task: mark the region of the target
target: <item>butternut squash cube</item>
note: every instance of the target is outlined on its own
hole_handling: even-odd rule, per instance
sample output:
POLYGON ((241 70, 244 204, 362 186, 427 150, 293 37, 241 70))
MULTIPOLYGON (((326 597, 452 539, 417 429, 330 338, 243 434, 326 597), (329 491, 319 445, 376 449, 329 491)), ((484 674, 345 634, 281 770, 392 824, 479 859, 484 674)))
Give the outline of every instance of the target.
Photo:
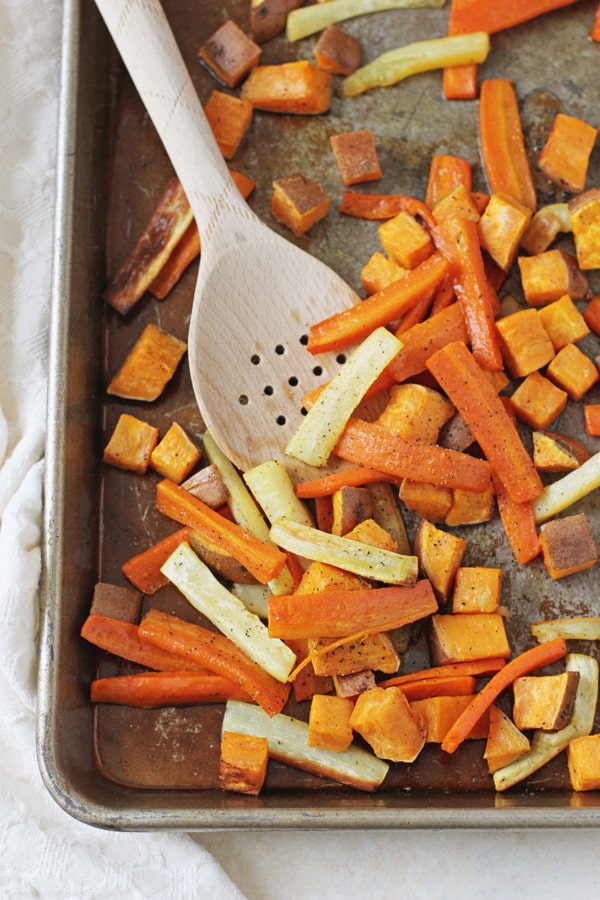
POLYGON ((500 337, 502 353, 506 366, 514 378, 522 378, 540 369, 554 358, 555 352, 552 342, 536 309, 529 308, 520 310, 497 320, 496 325, 500 337))
POLYGON ((157 445, 151 454, 150 463, 151 467, 160 474, 179 484, 188 476, 201 457, 201 451, 184 430, 178 423, 173 422, 164 436, 157 445))
POLYGON ((585 460, 590 458, 591 454, 583 444, 570 436, 546 431, 534 431, 532 436, 533 446, 533 461, 536 468, 543 472, 564 472, 571 471, 579 467, 585 460))
POLYGON ((271 212, 274 217, 292 231, 296 237, 300 237, 327 215, 330 205, 330 198, 317 183, 299 173, 273 180, 273 191, 271 201, 271 212))
POLYGON ((512 394, 510 398, 510 404, 517 417, 534 429, 540 431, 545 430, 564 409, 568 400, 567 392, 558 387, 540 373, 536 371, 527 376, 512 394))
POLYGON ((333 511, 332 534, 343 536, 354 529, 360 522, 371 517, 372 509, 371 495, 366 487, 344 486, 334 492, 332 496, 333 511))
POLYGON ((600 733, 594 734, 581 736, 572 740, 568 745, 567 752, 568 769, 573 790, 578 791, 600 790, 600 733))
POLYGON ((390 390, 390 400, 375 422, 398 435, 409 438, 414 441, 432 444, 437 442, 441 428, 454 414, 456 408, 438 391, 420 384, 407 383, 394 385, 390 390))
POLYGON ((540 153, 539 166, 544 175, 564 190, 573 193, 578 193, 584 190, 590 156, 596 140, 597 129, 579 118, 558 112, 554 120, 547 140, 540 153))
POLYGON ((359 40, 335 24, 331 24, 324 29, 315 44, 314 55, 318 68, 335 75, 350 75, 360 66, 362 53, 359 40))
POLYGON ((493 613, 497 612, 500 602, 502 582, 502 569, 493 567, 473 566, 475 567, 461 567, 457 570, 452 598, 452 614, 493 613))
POLYGON ((492 518, 495 508, 495 490, 491 487, 482 491, 467 491, 460 489, 453 489, 451 506, 445 517, 445 524, 451 527, 480 524, 488 521, 492 518))
POLYGON ((558 249, 552 249, 528 257, 518 256, 518 262, 525 299, 530 306, 539 307, 558 299, 567 293, 574 300, 582 299, 586 296, 588 289, 587 277, 580 269, 574 256, 566 251, 558 249))
MULTIPOLYGON (((353 528, 345 534, 345 537, 376 547, 389 550, 393 552, 400 552, 398 548, 398 542, 385 528, 372 518, 367 518, 360 522, 353 528)), ((373 506, 373 494, 369 491, 371 510, 373 506)))
POLYGON ((350 718, 351 727, 362 736, 379 758, 388 759, 392 761, 409 763, 415 760, 424 746, 426 735, 426 725, 422 717, 413 711, 407 699, 398 687, 383 688, 375 687, 362 693, 358 697, 350 718))
POLYGON ((578 265, 581 270, 600 268, 600 188, 594 188, 576 196, 570 200, 568 205, 578 265))
POLYGON ((308 730, 308 745, 336 752, 342 752, 349 747, 353 739, 353 732, 350 723, 350 719, 354 704, 350 699, 333 695, 315 694, 312 699, 309 713, 308 730))
POLYGON ((446 603, 453 586, 456 574, 466 550, 467 543, 465 539, 439 528, 429 521, 422 519, 419 524, 416 531, 413 544, 413 550, 418 559, 421 573, 430 580, 439 602, 446 603))
POLYGON ((203 43, 198 52, 198 56, 201 60, 221 82, 231 88, 238 86, 244 78, 257 64, 262 51, 258 44, 248 37, 233 19, 229 19, 203 43))
POLYGON ((336 164, 345 185, 350 186, 358 183, 377 180, 381 178, 381 169, 378 158, 374 135, 370 129, 363 129, 331 136, 330 141, 336 164))
POLYGON ((480 222, 480 213, 473 199, 471 192, 462 182, 458 184, 447 194, 436 203, 432 211, 434 218, 438 224, 448 218, 457 217, 466 218, 476 222, 480 222))
POLYGON ((268 740, 265 738, 225 731, 222 736, 219 769, 219 780, 221 785, 225 790, 252 795, 258 795, 263 786, 266 775, 268 762, 268 740))
POLYGON ((494 703, 489 709, 489 730, 484 755, 488 765, 489 772, 493 773, 526 754, 530 748, 529 738, 519 730, 510 718, 494 703))
POLYGON ((113 466, 140 474, 146 474, 152 451, 158 442, 159 430, 134 416, 125 413, 121 414, 103 453, 103 461, 113 466))
POLYGON ((248 101, 234 96, 221 91, 215 90, 208 99, 204 109, 208 121, 216 141, 225 159, 230 159, 234 156, 251 124, 253 115, 253 107, 248 101))
POLYGON ((310 654, 314 656, 312 664, 316 675, 321 676, 346 675, 355 674, 366 669, 391 674, 396 673, 400 665, 400 659, 391 639, 386 633, 377 633, 336 646, 327 649, 332 641, 325 638, 309 639, 308 644, 310 654))
POLYGON ((556 731, 567 725, 571 717, 579 680, 579 672, 569 671, 554 675, 530 675, 517 678, 513 685, 513 720, 519 730, 533 730, 556 731))
POLYGON ((444 523, 452 505, 453 493, 451 489, 425 482, 418 482, 405 478, 402 482, 399 491, 399 497, 406 507, 414 511, 418 516, 433 523, 444 523))
POLYGON ((576 343, 589 334, 589 328, 584 318, 568 294, 540 309, 538 313, 543 325, 551 340, 555 350, 558 351, 570 343, 576 343))
POLYGON ((304 115, 317 115, 327 112, 331 105, 333 89, 333 76, 319 69, 308 60, 297 60, 291 62, 269 65, 258 65, 252 70, 242 86, 241 96, 252 104, 254 108, 274 113, 304 115))
POLYGON ((600 378, 600 374, 596 365, 575 345, 571 343, 564 346, 556 355, 547 368, 546 373, 551 380, 567 393, 572 400, 579 401, 600 378))
POLYGON ((469 615, 436 614, 431 617, 430 650, 433 664, 437 665, 493 657, 509 658, 510 651, 503 617, 496 613, 480 613, 469 615))
POLYGON ((598 559, 598 553, 586 515, 582 513, 548 521, 540 527, 540 541, 544 563, 551 578, 555 580, 593 567, 598 559))
POLYGON ((485 210, 479 221, 478 228, 482 246, 501 269, 505 271, 510 268, 516 258, 521 240, 532 217, 532 211, 508 195, 495 193, 491 195, 485 210))
MULTIPOLYGON (((457 719, 473 699, 472 695, 456 695, 450 696, 442 695, 411 701, 411 708, 424 719, 426 726, 426 743, 442 743, 448 732, 457 719)), ((475 740, 487 738, 489 727, 489 714, 486 712, 473 727, 467 739, 475 740)))
POLYGON ((368 295, 376 293, 384 288, 389 284, 405 276, 409 270, 400 266, 394 261, 389 259, 380 251, 375 251, 363 268, 361 272, 361 282, 365 291, 368 295))
POLYGON ((379 240, 386 254, 404 268, 412 270, 432 254, 434 247, 431 237, 425 228, 408 212, 403 210, 394 217, 381 224, 378 229, 379 240))
POLYGON ((122 365, 107 387, 107 393, 125 399, 152 402, 160 396, 173 376, 187 348, 187 344, 152 323, 146 326, 127 355, 122 365))

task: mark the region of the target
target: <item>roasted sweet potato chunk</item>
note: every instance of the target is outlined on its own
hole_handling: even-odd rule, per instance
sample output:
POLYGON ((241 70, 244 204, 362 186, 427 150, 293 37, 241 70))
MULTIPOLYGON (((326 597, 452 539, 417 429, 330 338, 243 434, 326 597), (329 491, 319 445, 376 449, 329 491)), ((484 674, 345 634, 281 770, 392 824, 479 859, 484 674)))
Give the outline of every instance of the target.
POLYGON ((296 237, 300 237, 319 221, 327 215, 330 205, 330 198, 317 183, 301 174, 297 173, 292 175, 276 179, 273 183, 273 192, 271 202, 271 212, 274 217, 292 231, 296 237))
POLYGON ((236 22, 230 19, 214 32, 200 48, 198 52, 199 57, 220 81, 231 88, 238 86, 251 69, 256 66, 261 54, 261 48, 238 26, 236 22))
POLYGON ((373 132, 367 129, 333 135, 330 141, 336 163, 344 184, 348 186, 363 182, 381 179, 381 171, 373 132))
POLYGON ((359 40, 335 24, 326 27, 319 37, 314 49, 314 53, 318 68, 329 73, 339 75, 349 75, 359 67, 361 62, 361 48, 359 40))
POLYGON ((519 677, 513 684, 514 699, 513 714, 514 723, 519 730, 535 730, 554 731, 563 727, 569 722, 572 712, 579 681, 579 672, 567 671, 556 675, 535 675, 519 677))
POLYGON ((600 732, 576 738, 570 742, 567 750, 568 768, 572 786, 575 791, 600 790, 600 732))
POLYGON ((593 188, 578 195, 570 200, 568 205, 578 265, 581 270, 587 270, 600 267, 600 188, 593 188))
POLYGON ((268 762, 268 740, 265 738, 225 731, 222 736, 219 769, 219 779, 222 787, 226 790, 253 795, 259 794, 265 780, 268 762))
POLYGON ((152 452, 158 441, 159 429, 129 414, 121 414, 103 453, 103 461, 113 466, 140 474, 146 474, 152 452))
POLYGON ((125 359, 122 365, 107 387, 107 393, 125 399, 151 402, 159 397, 174 374, 187 348, 186 343, 152 323, 146 326, 125 359))
POLYGON ((398 762, 414 762, 424 745, 426 736, 426 726, 422 717, 413 710, 399 687, 383 688, 375 687, 359 695, 350 719, 350 724, 370 745, 378 757, 398 762))
POLYGON ((558 579, 590 568, 597 562, 598 553, 586 515, 582 513, 551 520, 542 525, 540 531, 540 541, 545 565, 551 578, 558 579))

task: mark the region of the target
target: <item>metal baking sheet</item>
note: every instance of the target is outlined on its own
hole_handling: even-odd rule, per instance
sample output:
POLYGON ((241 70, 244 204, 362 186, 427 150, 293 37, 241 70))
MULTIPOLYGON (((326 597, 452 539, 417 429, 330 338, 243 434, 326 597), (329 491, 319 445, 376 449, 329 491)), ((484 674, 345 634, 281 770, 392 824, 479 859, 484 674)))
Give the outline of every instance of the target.
MULTIPOLYGON (((155 477, 138 477, 101 465, 102 450, 120 412, 133 412, 162 427, 175 419, 196 435, 203 430, 184 366, 160 401, 149 407, 108 400, 104 386, 145 324, 152 321, 185 339, 196 270, 193 264, 169 298, 160 303, 147 296, 124 319, 103 304, 102 287, 136 241, 172 172, 168 160, 90 0, 65 0, 55 268, 54 272, 45 510, 45 561, 42 587, 38 751, 41 771, 50 793, 69 814, 92 825, 123 830, 285 828, 589 827, 600 823, 600 794, 571 792, 563 758, 558 758, 518 788, 496 795, 481 758, 481 742, 467 742, 451 757, 430 746, 412 766, 394 766, 380 791, 365 795, 272 762, 264 791, 258 799, 223 793, 216 778, 222 708, 214 707, 146 711, 107 706, 92 710, 88 687, 96 672, 127 671, 123 665, 98 654, 78 636, 97 580, 126 584, 120 568, 123 561, 173 529, 153 508, 155 477)), ((257 180, 250 204, 277 230, 290 237, 268 214, 272 178, 299 171, 319 182, 332 197, 331 215, 298 242, 360 288, 360 270, 378 244, 376 224, 342 217, 335 211, 343 190, 328 144, 332 134, 360 127, 373 129, 384 177, 364 190, 424 195, 432 153, 448 152, 468 158, 473 164, 475 189, 486 190, 477 143, 477 102, 444 102, 439 71, 349 100, 334 99, 330 115, 314 117, 277 116, 257 112, 249 135, 231 165, 257 180)), ((587 39, 596 3, 583 1, 492 38, 492 52, 478 77, 510 77, 517 89, 529 152, 534 164, 556 111, 562 110, 597 124, 596 89, 600 50, 587 39)), ((503 566, 503 602, 508 608, 507 630, 514 650, 529 646, 528 622, 557 615, 598 613, 597 570, 552 583, 539 560, 524 568, 515 565, 497 522, 459 532, 469 540, 464 563, 503 566)), ((249 3, 243 0, 220 3, 168 0, 165 9, 203 102, 218 85, 196 57, 202 41, 230 17, 248 30, 249 3)), ((446 32, 447 10, 402 10, 354 19, 343 26, 361 41, 365 61, 391 47, 446 32)), ((314 37, 290 46, 281 36, 263 46, 262 63, 311 57, 314 37)), ((190 619, 194 614, 174 590, 165 587, 150 603, 190 619)), ((572 407, 555 426, 579 435, 593 451, 598 441, 582 436, 581 408, 572 407)), ((536 170, 540 204, 563 199, 536 170)), ((594 497, 576 507, 588 515, 598 541, 600 528, 594 497)), ((424 656, 424 636, 412 644, 405 665, 417 665, 424 656)), ((588 185, 600 184, 600 153, 594 149, 588 185)), ((599 352, 598 339, 590 336, 583 348, 594 358, 599 352)), ((504 289, 519 297, 519 285, 509 281, 504 289)), ((411 534, 416 524, 409 514, 406 521, 411 534)), ((572 647, 596 654, 596 647, 572 647)))

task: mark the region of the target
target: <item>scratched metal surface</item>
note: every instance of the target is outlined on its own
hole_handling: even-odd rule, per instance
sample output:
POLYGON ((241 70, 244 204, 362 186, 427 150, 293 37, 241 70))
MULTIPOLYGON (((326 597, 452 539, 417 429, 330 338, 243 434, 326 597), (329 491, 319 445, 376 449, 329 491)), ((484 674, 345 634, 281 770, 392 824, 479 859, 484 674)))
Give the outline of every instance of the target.
MULTIPOLYGON (((203 430, 184 365, 160 401, 149 406, 106 399, 103 388, 144 326, 153 321, 185 340, 196 269, 193 264, 167 301, 144 298, 125 319, 101 305, 101 286, 132 248, 171 174, 170 165, 136 94, 109 45, 91 3, 67 3, 66 29, 74 75, 62 127, 70 135, 76 166, 69 165, 63 208, 58 287, 67 309, 56 316, 53 367, 56 401, 50 417, 47 526, 48 542, 44 589, 39 752, 42 771, 52 793, 68 812, 93 824, 116 828, 361 827, 486 827, 596 824, 600 819, 600 804, 594 796, 573 797, 561 758, 505 797, 497 797, 481 758, 482 743, 466 742, 452 758, 429 746, 412 766, 394 766, 382 790, 367 797, 273 763, 260 799, 227 796, 218 790, 217 773, 221 710, 217 707, 147 711, 105 706, 92 713, 87 697, 93 674, 129 671, 128 666, 100 657, 77 638, 96 579, 126 584, 119 567, 130 556, 171 531, 173 526, 154 510, 155 476, 137 477, 100 464, 102 450, 121 411, 138 415, 163 429, 175 419, 198 436, 203 430), (80 54, 82 24, 93 51, 80 54)), ((321 184, 333 199, 330 216, 297 242, 332 266, 359 290, 361 268, 378 245, 376 224, 342 217, 336 210, 343 188, 329 146, 330 135, 359 127, 373 129, 384 177, 364 190, 424 195, 432 153, 447 152, 466 157, 473 165, 475 189, 487 189, 479 160, 476 102, 444 102, 439 72, 432 72, 346 101, 335 96, 330 114, 311 118, 256 113, 251 131, 231 165, 257 180, 250 204, 280 233, 291 236, 269 216, 271 179, 299 170, 321 184)), ((534 166, 557 109, 597 123, 598 48, 586 39, 596 3, 582 2, 492 38, 492 52, 479 77, 509 77, 515 81, 540 203, 563 199, 534 166)), ((517 567, 497 521, 459 531, 469 542, 463 564, 500 565, 504 572, 502 603, 508 608, 507 631, 514 650, 530 646, 529 622, 549 616, 600 612, 597 570, 552 583, 540 561, 517 567)), ((237 0, 217 4, 169 1, 164 5, 203 102, 217 85, 195 56, 202 41, 230 16, 247 29, 249 3, 237 0)), ((393 46, 445 33, 447 9, 387 12, 350 21, 343 26, 361 41, 364 61, 393 46)), ((261 63, 311 57, 315 37, 290 46, 282 36, 264 45, 261 63)), ((147 603, 193 620, 195 614, 173 589, 165 588, 147 603)), ((579 436, 594 451, 598 441, 583 436, 581 408, 571 405, 553 427, 579 436)), ((427 662, 426 639, 417 632, 403 665, 414 668, 427 662)), ((595 536, 600 541, 595 497, 576 506, 588 514, 595 536)), ((600 184, 600 153, 594 150, 588 184, 600 184)), ((593 358, 599 353, 598 338, 591 337, 582 345, 593 358)), ((510 279, 504 289, 519 297, 519 282, 510 279)), ((407 527, 412 535, 417 521, 407 513, 407 527)), ((307 710, 291 705, 291 712, 305 716, 307 710)))

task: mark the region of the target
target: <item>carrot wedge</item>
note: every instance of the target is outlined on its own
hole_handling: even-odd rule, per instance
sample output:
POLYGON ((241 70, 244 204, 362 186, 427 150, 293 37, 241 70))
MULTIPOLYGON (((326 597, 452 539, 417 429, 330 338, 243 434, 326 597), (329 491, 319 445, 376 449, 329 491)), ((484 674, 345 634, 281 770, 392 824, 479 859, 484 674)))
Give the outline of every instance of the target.
POLYGON ((284 567, 287 557, 276 547, 253 536, 209 507, 184 489, 167 479, 163 479, 156 487, 156 503, 158 510, 178 522, 197 530, 213 543, 218 545, 245 566, 258 581, 266 583, 276 576, 284 567))
POLYGON ((203 665, 159 647, 143 638, 139 633, 139 628, 137 624, 106 616, 89 614, 80 631, 81 636, 95 646, 118 657, 137 663, 147 668, 162 671, 178 670, 183 671, 204 669, 203 665))
POLYGON ((430 228, 435 227, 435 221, 428 206, 422 201, 409 195, 387 194, 369 194, 352 191, 345 191, 339 206, 340 212, 350 216, 372 220, 383 220, 393 218, 402 211, 407 211, 413 216, 422 218, 426 225, 430 228))
POLYGON ((502 524, 510 546, 517 561, 522 564, 526 564, 538 556, 541 552, 541 546, 532 505, 530 501, 518 502, 513 502, 498 478, 494 480, 498 510, 502 524))
POLYGON ((360 486, 373 482, 388 481, 400 481, 375 469, 360 466, 356 466, 315 479, 297 483, 294 489, 296 496, 302 499, 321 497, 331 495, 341 488, 349 486, 353 487, 360 486))
POLYGON ((159 672, 158 671, 96 679, 90 684, 90 694, 92 702, 101 702, 148 709, 166 706, 207 704, 225 702, 230 699, 248 701, 249 695, 228 678, 218 675, 192 671, 186 672, 175 671, 159 672))
POLYGON ((421 681, 416 681, 405 684, 401 689, 408 701, 418 700, 441 696, 463 696, 474 694, 476 681, 475 676, 471 675, 463 675, 459 676, 451 676, 444 678, 426 678, 421 681))
POLYGON ((152 608, 141 621, 139 628, 140 634, 145 640, 208 669, 236 683, 270 716, 282 710, 289 695, 290 685, 278 681, 250 659, 227 637, 158 610, 152 608))
POLYGON ((458 342, 446 346, 433 355, 427 362, 428 368, 464 418, 480 446, 512 500, 516 502, 531 501, 542 493, 543 487, 540 478, 512 420, 498 394, 464 343, 458 342))
POLYGON ((168 583, 168 578, 160 571, 162 566, 180 543, 189 540, 190 528, 186 526, 182 528, 127 560, 121 567, 122 572, 134 586, 145 594, 151 595, 168 583))
POLYGON ((384 373, 392 377, 394 381, 402 382, 426 370, 427 359, 436 351, 447 344, 456 341, 468 342, 468 336, 461 305, 455 302, 429 317, 409 330, 402 333, 401 339, 403 346, 396 358, 388 365, 384 373))
POLYGON ((390 687, 394 686, 403 687, 409 684, 417 683, 432 679, 439 680, 456 677, 485 675, 497 672, 506 665, 506 660, 501 657, 493 657, 445 664, 398 675, 380 682, 379 687, 390 687))
POLYGON ((553 640, 525 651, 510 661, 500 670, 491 679, 473 699, 450 729, 441 745, 443 750, 452 754, 466 738, 477 722, 502 691, 509 687, 517 678, 550 664, 564 657, 568 651, 565 639, 557 638, 553 640), (538 653, 540 648, 545 648, 545 653, 538 653))

